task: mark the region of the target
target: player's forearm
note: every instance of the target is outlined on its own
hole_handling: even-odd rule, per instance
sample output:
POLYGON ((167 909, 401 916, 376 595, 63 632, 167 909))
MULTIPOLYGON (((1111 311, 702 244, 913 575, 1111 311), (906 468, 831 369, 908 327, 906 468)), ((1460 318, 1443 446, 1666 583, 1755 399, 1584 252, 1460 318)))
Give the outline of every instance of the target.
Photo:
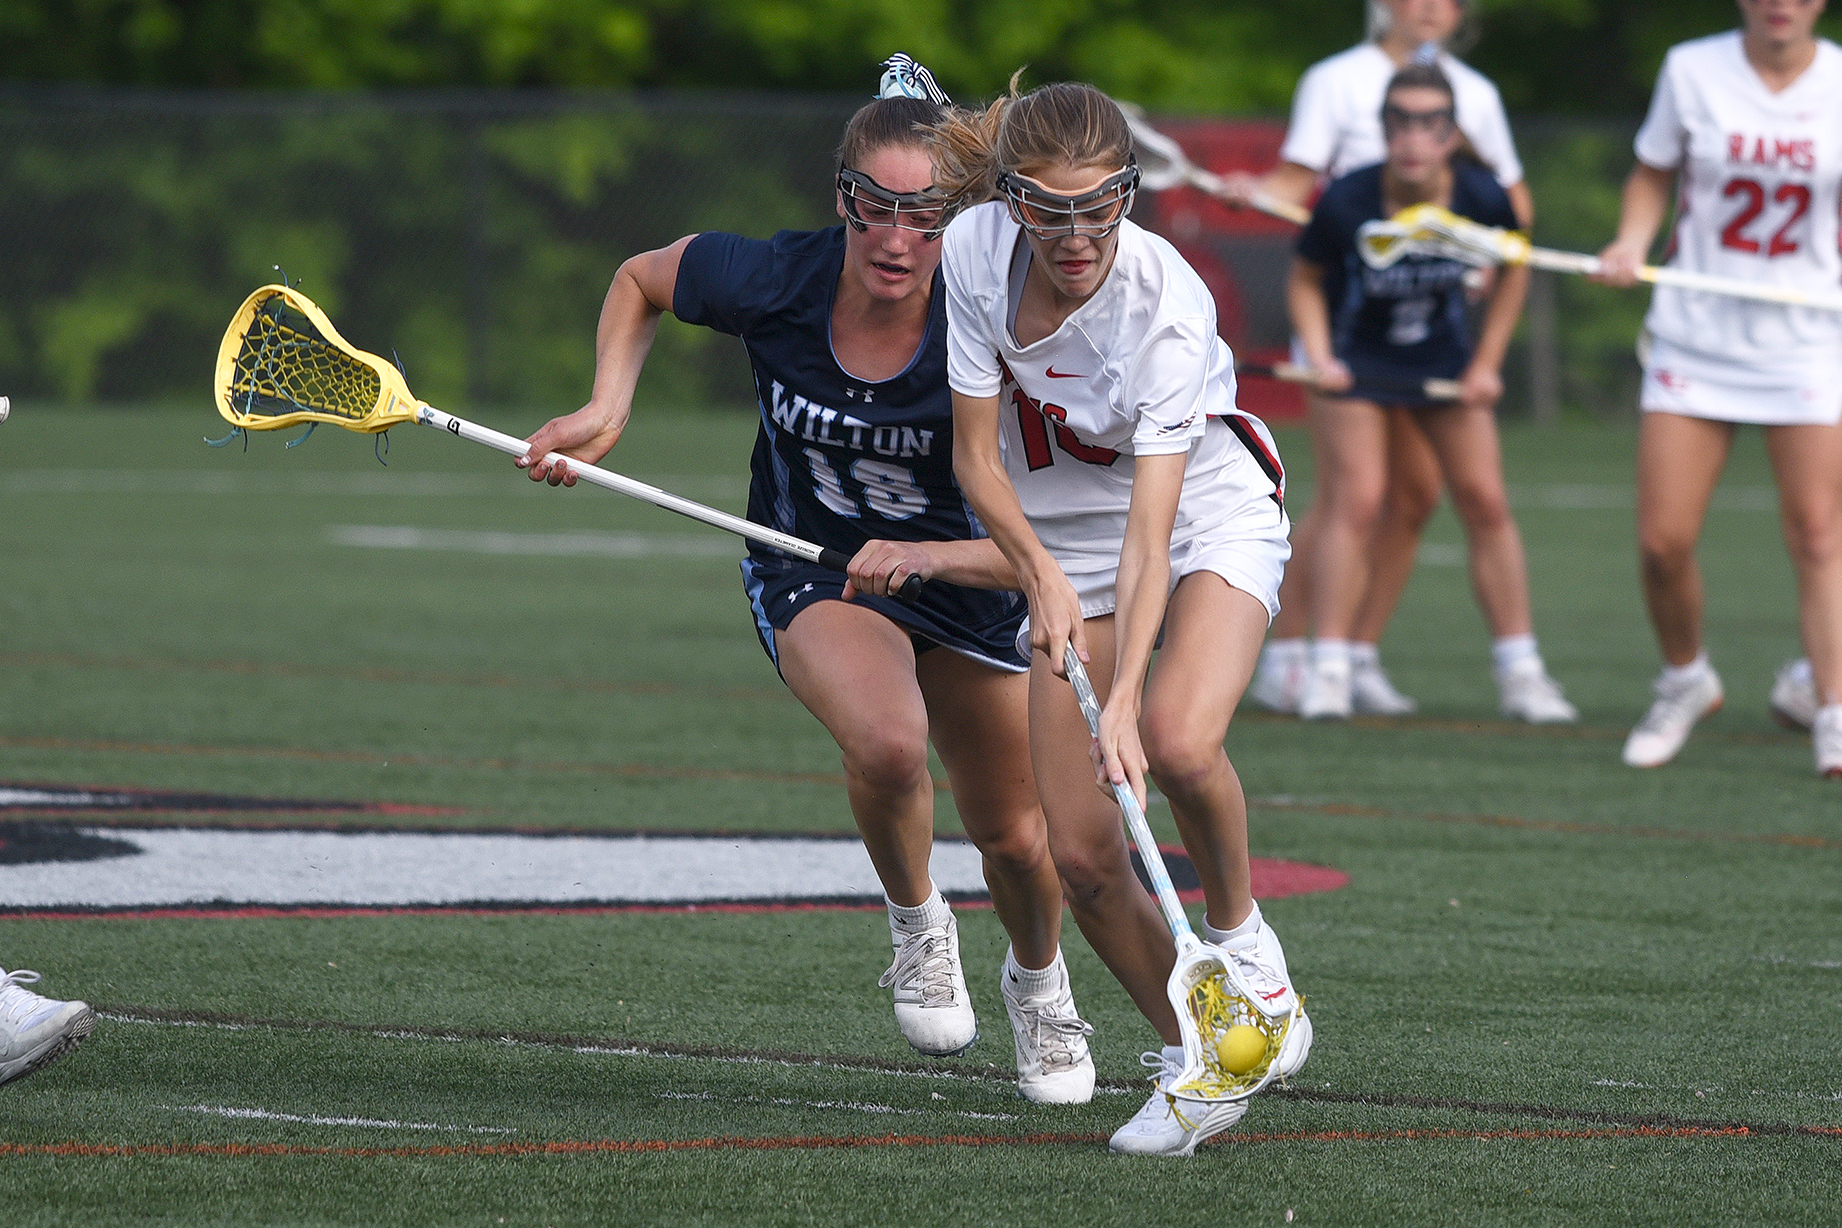
POLYGON ((1116 659, 1110 704, 1126 701, 1136 713, 1170 590, 1170 543, 1180 497, 1187 453, 1137 458, 1134 463, 1133 487, 1117 572, 1115 626, 1116 659))
POLYGON ((1016 586, 1027 591, 1032 581, 1054 563, 1031 527, 1003 465, 998 439, 997 398, 972 398, 954 392, 954 475, 963 495, 1012 569, 1016 586))
POLYGON ((1309 200, 1317 185, 1318 173, 1298 163, 1281 162, 1258 181, 1258 191, 1268 197, 1284 203, 1302 206, 1309 200))
POLYGON ((926 543, 931 563, 930 579, 978 589, 1017 591, 1020 587, 1017 572, 996 542, 988 538, 926 543))
POLYGON ((1668 214, 1675 172, 1660 170, 1638 161, 1627 178, 1622 191, 1620 217, 1616 244, 1641 252, 1647 252, 1668 214))
POLYGON ((1287 303, 1293 329, 1299 338, 1307 359, 1320 366, 1334 357, 1332 350, 1328 308, 1321 285, 1322 271, 1306 260, 1295 258, 1288 278, 1287 289, 1287 303))
POLYGON ((1525 301, 1531 274, 1527 265, 1506 265, 1500 267, 1484 317, 1471 365, 1499 373, 1525 301))
POLYGON ((647 298, 634 272, 636 257, 621 265, 606 295, 597 328, 596 361, 591 404, 623 418, 629 410, 640 373, 654 341, 662 311, 647 298))

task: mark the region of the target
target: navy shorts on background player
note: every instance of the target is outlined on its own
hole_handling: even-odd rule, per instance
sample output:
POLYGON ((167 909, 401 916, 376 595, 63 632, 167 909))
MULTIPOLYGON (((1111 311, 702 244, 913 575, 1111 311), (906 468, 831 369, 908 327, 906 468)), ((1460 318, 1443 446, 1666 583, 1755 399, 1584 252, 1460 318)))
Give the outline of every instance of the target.
MULTIPOLYGON (((871 540, 944 541, 986 537, 952 478, 952 404, 946 376, 946 300, 937 273, 924 337, 909 366, 888 380, 869 383, 846 372, 820 338, 828 338, 836 288, 844 266, 845 238, 842 226, 814 232, 783 231, 766 241, 722 233, 700 234, 684 249, 674 290, 673 315, 743 339, 756 381, 760 426, 752 458, 748 519, 851 555, 871 540)), ((875 597, 856 598, 912 632, 999 668, 1022 671, 1029 663, 1014 650, 1014 634, 1027 608, 1021 595, 935 583, 913 605, 875 597)), ((840 594, 843 576, 752 546, 743 576, 765 647, 806 603, 840 594)))
MULTIPOLYGON (((1329 313, 1333 354, 1350 369, 1355 386, 1339 395, 1398 405, 1432 405, 1426 397, 1403 391, 1432 378, 1459 379, 1470 362, 1474 344, 1470 335, 1464 279, 1469 267, 1454 259, 1412 254, 1385 268, 1371 268, 1358 255, 1357 236, 1363 224, 1386 216, 1382 193, 1382 163, 1341 176, 1325 189, 1297 243, 1298 255, 1323 270, 1322 288, 1329 313)), ((1454 161, 1450 211, 1488 226, 1515 230, 1520 226, 1506 193, 1489 170, 1462 158, 1454 161)))

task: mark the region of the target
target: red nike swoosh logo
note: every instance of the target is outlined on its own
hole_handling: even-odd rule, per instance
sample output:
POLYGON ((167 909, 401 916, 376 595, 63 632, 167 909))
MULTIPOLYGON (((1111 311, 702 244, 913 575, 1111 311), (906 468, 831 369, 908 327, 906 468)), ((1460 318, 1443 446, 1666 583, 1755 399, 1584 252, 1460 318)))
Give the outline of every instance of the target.
POLYGON ((1078 373, 1059 373, 1053 370, 1052 365, 1045 370, 1046 377, 1054 379, 1077 378, 1084 378, 1086 377, 1078 373))
POLYGON ((1284 994, 1287 990, 1283 987, 1271 993, 1261 994, 1260 996, 1263 1001, 1270 1001, 1284 994))

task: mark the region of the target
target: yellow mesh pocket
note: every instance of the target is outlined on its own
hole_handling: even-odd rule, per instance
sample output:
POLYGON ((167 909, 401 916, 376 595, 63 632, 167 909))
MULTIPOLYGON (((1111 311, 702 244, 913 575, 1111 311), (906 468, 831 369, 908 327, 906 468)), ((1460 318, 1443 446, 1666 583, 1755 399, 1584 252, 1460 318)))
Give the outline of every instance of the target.
POLYGON ((362 420, 376 407, 383 391, 377 371, 329 343, 306 317, 289 310, 281 298, 267 301, 252 319, 237 355, 228 391, 230 402, 243 418, 266 419, 303 411, 323 412, 351 422, 362 420))
POLYGON ((1198 1031, 1205 1067, 1202 1075, 1175 1090, 1182 1095, 1209 1100, 1229 1098, 1247 1092, 1259 1085, 1276 1059, 1291 1021, 1290 1016, 1277 1021, 1270 1019, 1232 989, 1225 976, 1217 975, 1202 978, 1190 991, 1186 1005, 1198 1031), (1243 1073, 1235 1073, 1222 1064, 1221 1048, 1231 1029, 1251 1026, 1265 1039, 1265 1048, 1258 1061, 1243 1073))

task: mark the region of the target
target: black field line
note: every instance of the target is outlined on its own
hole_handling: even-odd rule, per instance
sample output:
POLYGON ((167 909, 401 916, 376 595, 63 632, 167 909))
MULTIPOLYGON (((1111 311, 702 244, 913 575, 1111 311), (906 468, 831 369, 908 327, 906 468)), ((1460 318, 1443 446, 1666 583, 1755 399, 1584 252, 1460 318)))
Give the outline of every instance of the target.
MULTIPOLYGON (((950 1061, 899 1061, 850 1055, 817 1055, 785 1050, 663 1043, 615 1038, 505 1030, 427 1028, 413 1025, 369 1024, 327 1020, 284 1020, 215 1012, 190 1012, 106 1004, 96 1008, 105 1019, 118 1023, 246 1030, 322 1032, 446 1043, 506 1044, 584 1054, 809 1067, 1010 1084, 1017 1076, 1009 1068, 950 1061)), ((1690 1117, 1666 1113, 1629 1113, 1566 1106, 1452 1097, 1340 1091, 1302 1086, 1271 1086, 1260 1095, 1304 1103, 1400 1110, 1460 1112, 1495 1117, 1584 1122, 1607 1127, 1842 1139, 1842 1126, 1690 1117)), ((1098 1078, 1096 1092, 1120 1095, 1144 1095, 1146 1080, 1134 1078, 1098 1078)))

